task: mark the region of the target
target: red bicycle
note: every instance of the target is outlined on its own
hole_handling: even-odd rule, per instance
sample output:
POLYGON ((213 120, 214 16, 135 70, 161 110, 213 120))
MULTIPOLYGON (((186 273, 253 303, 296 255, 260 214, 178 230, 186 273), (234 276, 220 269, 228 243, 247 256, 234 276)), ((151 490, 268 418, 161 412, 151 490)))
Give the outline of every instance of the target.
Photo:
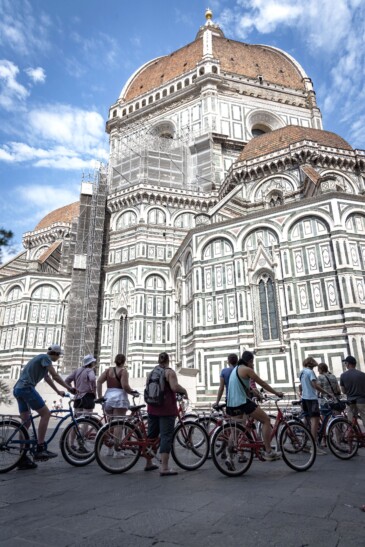
MULTIPOLYGON (((103 426, 96 438, 95 445, 95 454, 97 463, 107 472, 115 474, 126 472, 136 464, 140 457, 152 458, 157 455, 160 442, 159 438, 152 439, 148 438, 146 424, 142 412, 146 404, 130 406, 131 415, 113 419, 103 426)), ((171 455, 178 466, 186 470, 195 470, 202 466, 208 457, 209 449, 209 438, 204 428, 195 421, 183 419, 183 405, 181 396, 177 396, 178 404, 178 420, 173 434, 171 455)))
MULTIPOLYGON (((228 476, 238 476, 243 474, 250 468, 254 455, 263 462, 264 443, 257 433, 255 421, 249 417, 245 423, 238 420, 226 417, 226 422, 216 429, 211 442, 211 450, 213 462, 219 471, 228 476)), ((307 471, 313 464, 316 457, 316 444, 309 430, 302 424, 297 421, 287 419, 278 405, 279 399, 274 399, 277 410, 277 414, 271 433, 272 441, 278 436, 278 446, 284 461, 288 466, 297 471, 307 471)))

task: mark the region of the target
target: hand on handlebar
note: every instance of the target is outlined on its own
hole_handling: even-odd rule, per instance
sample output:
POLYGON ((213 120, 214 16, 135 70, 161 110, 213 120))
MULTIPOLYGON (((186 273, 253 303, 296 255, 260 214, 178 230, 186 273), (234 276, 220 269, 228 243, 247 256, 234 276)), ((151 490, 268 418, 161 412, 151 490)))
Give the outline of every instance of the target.
POLYGON ((133 397, 137 397, 141 395, 140 394, 137 390, 133 390, 131 394, 133 397))
POLYGON ((284 397, 284 393, 282 392, 276 392, 276 396, 279 398, 283 398, 284 397))

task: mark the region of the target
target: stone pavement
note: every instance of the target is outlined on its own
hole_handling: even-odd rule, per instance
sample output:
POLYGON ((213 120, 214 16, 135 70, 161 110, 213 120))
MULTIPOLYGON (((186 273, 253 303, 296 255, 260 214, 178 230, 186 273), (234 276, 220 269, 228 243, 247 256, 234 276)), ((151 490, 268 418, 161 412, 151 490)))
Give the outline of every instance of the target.
POLYGON ((107 547, 112 546, 133 547, 168 546, 221 547, 265 547, 270 546, 301 547, 363 547, 365 543, 365 513, 359 509, 365 502, 365 450, 360 450, 359 455, 346 463, 330 455, 319 457, 310 471, 302 473, 293 472, 283 461, 262 463, 255 460, 248 473, 238 478, 228 478, 219 473, 209 459, 200 470, 193 472, 180 471, 177 477, 160 477, 158 472, 144 473, 142 459, 133 470, 121 475, 108 475, 95 462, 87 467, 77 468, 68 465, 59 454, 57 459, 42 463, 33 471, 13 471, 0 476, 0 547, 15 547, 37 546, 58 547, 107 547))

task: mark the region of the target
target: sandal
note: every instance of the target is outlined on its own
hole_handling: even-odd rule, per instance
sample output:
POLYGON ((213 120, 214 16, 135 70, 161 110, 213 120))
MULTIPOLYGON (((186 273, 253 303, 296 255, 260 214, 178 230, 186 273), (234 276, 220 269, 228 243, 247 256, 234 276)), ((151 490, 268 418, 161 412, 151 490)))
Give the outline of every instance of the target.
POLYGON ((152 466, 144 468, 144 471, 148 472, 149 471, 153 471, 158 469, 160 467, 157 465, 152 465, 152 466))
POLYGON ((173 476, 178 475, 178 472, 173 470, 166 470, 168 471, 164 471, 160 472, 160 476, 173 476))

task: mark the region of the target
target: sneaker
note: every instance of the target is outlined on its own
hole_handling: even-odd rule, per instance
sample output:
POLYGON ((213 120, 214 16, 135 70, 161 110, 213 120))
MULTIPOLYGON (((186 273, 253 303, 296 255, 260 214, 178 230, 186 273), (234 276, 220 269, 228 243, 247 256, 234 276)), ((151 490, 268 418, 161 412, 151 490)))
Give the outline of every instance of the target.
POLYGON ((248 459, 245 455, 241 454, 238 458, 238 462, 241 463, 245 463, 249 460, 248 459))
POLYGON ((39 461, 46 461, 46 460, 54 458, 58 456, 58 454, 52 452, 48 450, 47 451, 46 445, 38 445, 37 448, 36 452, 34 455, 34 460, 39 461))
POLYGON ((120 451, 114 450, 113 455, 112 454, 113 459, 118 459, 126 457, 127 455, 124 451, 120 451))
POLYGON ((76 448, 76 452, 80 454, 89 454, 89 450, 84 446, 80 446, 76 448))
POLYGON ((107 450, 107 456, 112 457, 114 452, 114 451, 112 447, 108 447, 107 450))
POLYGON ((327 452, 321 448, 317 446, 316 451, 316 455, 319 456, 327 455, 327 452))
POLYGON ((266 461, 273 461, 277 460, 281 458, 281 452, 273 451, 269 451, 271 452, 263 452, 263 459, 266 461))
POLYGON ((227 459, 226 461, 225 459, 225 464, 228 470, 233 472, 234 470, 235 472, 235 467, 233 462, 231 460, 227 459))
POLYGON ((18 471, 19 470, 23 470, 34 469, 38 467, 38 465, 31 460, 28 456, 24 455, 23 455, 17 466, 18 471))

